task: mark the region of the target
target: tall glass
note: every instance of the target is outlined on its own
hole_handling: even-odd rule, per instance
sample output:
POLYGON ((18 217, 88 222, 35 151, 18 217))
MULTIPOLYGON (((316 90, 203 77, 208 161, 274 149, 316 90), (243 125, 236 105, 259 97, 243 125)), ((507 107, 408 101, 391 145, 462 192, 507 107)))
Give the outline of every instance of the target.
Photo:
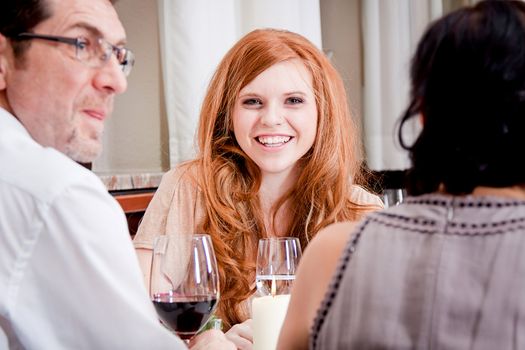
POLYGON ((219 280, 216 260, 210 236, 205 234, 196 234, 192 235, 162 235, 155 240, 150 281, 150 295, 158 315, 164 325, 176 332, 178 336, 187 342, 204 326, 214 311, 219 297, 219 280))
POLYGON ((259 295, 264 296, 274 294, 290 294, 291 287, 294 280, 297 267, 302 253, 300 243, 298 238, 290 237, 283 237, 281 238, 268 238, 259 240, 256 271, 256 281, 257 291, 259 295), (274 283, 275 292, 272 292, 272 283, 274 283))
POLYGON ((256 273, 257 294, 252 303, 254 350, 270 350, 276 348, 279 333, 286 314, 293 282, 302 252, 299 239, 291 237, 284 237, 280 238, 269 238, 259 240, 256 273))
POLYGON ((396 188, 394 189, 385 189, 382 196, 385 207, 385 208, 395 206, 401 204, 404 200, 406 196, 406 190, 401 188, 396 188))

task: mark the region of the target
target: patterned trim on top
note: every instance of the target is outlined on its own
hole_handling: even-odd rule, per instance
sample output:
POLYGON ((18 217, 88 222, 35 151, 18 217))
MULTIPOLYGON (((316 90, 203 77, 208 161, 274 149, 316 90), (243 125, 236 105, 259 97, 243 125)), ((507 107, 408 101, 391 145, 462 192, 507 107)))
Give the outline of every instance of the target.
MULTIPOLYGON (((446 235, 469 236, 483 236, 501 234, 517 231, 525 229, 525 216, 522 215, 491 222, 483 222, 481 218, 479 222, 466 221, 462 221, 454 216, 450 219, 446 219, 446 212, 443 213, 442 220, 435 220, 423 217, 403 215, 399 212, 395 213, 387 210, 369 214, 369 219, 374 222, 387 227, 398 228, 407 231, 425 234, 434 234, 438 233, 446 235), (446 223, 446 227, 442 225, 446 223)), ((475 212, 482 208, 488 208, 489 210, 509 208, 525 207, 525 202, 521 201, 505 202, 473 201, 459 201, 456 203, 437 200, 413 200, 401 206, 412 205, 416 206, 427 205, 434 205, 449 210, 471 210, 475 212)))
MULTIPOLYGON (((517 200, 500 202, 487 200, 488 197, 471 198, 451 197, 451 199, 457 199, 461 200, 456 204, 457 207, 464 208, 498 208, 519 206, 523 206, 525 203, 524 201, 517 200)), ((409 197, 405 202, 411 204, 424 205, 447 206, 450 202, 450 200, 434 199, 413 197, 409 197)))
POLYGON ((346 269, 357 246, 359 240, 367 225, 373 222, 378 224, 423 234, 442 234, 469 237, 482 236, 517 232, 525 229, 525 217, 519 217, 493 222, 464 222, 457 220, 453 216, 447 220, 447 211, 456 209, 476 211, 483 208, 496 209, 504 208, 521 207, 525 206, 525 201, 502 199, 487 197, 474 198, 470 197, 445 197, 441 195, 426 195, 419 197, 410 197, 397 208, 388 209, 368 215, 361 225, 355 232, 354 236, 348 244, 343 253, 334 277, 331 282, 317 313, 311 328, 309 341, 311 350, 316 348, 320 331, 325 321, 339 288, 346 269), (406 210, 397 210, 407 205, 422 206, 438 206, 447 210, 443 213, 443 221, 437 221, 427 218, 406 216, 401 214, 406 210))

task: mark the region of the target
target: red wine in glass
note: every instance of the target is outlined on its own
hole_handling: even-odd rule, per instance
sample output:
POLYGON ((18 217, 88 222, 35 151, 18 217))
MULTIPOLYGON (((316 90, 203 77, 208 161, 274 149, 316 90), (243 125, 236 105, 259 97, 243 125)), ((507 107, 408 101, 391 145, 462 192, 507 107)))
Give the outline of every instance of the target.
POLYGON ((153 303, 159 317, 164 324, 173 330, 183 339, 191 339, 208 320, 210 315, 214 310, 217 299, 215 295, 176 296, 171 293, 159 293, 154 295, 153 299, 153 303))
POLYGON ((210 235, 203 234, 180 235, 161 235, 155 240, 152 261, 150 280, 150 296, 159 318, 164 325, 171 329, 182 339, 187 342, 206 324, 215 310, 219 295, 219 282, 217 264, 210 235))

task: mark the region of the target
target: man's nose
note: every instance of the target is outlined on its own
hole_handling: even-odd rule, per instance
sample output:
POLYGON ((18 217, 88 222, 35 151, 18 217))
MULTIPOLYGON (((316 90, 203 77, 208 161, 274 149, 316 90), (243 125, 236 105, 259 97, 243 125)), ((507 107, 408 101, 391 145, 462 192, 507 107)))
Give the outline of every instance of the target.
POLYGON ((115 57, 113 57, 100 68, 96 68, 97 70, 96 74, 94 78, 94 84, 97 89, 101 90, 115 94, 120 94, 127 90, 127 79, 123 71, 121 66, 115 57))

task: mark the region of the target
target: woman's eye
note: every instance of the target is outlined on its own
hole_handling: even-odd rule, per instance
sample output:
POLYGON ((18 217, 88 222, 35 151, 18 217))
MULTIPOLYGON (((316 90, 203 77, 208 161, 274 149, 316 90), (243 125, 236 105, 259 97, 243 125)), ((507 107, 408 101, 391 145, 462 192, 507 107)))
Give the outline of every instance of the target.
POLYGON ((296 97, 291 97, 287 99, 287 103, 292 104, 300 104, 304 102, 304 100, 300 98, 296 97))
POLYGON ((251 99, 247 99, 243 101, 243 105, 251 106, 255 106, 262 105, 262 101, 258 99, 252 98, 251 99))

